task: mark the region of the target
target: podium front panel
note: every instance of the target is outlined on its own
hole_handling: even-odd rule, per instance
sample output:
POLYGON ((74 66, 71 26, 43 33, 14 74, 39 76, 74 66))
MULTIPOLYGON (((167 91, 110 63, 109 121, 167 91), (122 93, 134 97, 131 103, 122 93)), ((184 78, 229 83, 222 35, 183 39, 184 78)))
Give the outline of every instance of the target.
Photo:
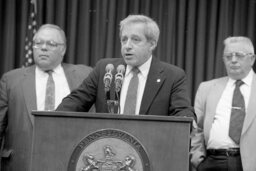
MULTIPOLYGON (((101 130, 120 130, 136 138, 144 148, 149 160, 150 171, 189 171, 189 160, 190 132, 192 120, 193 119, 189 118, 148 116, 144 115, 138 116, 131 116, 93 113, 63 112, 42 112, 34 111, 35 121, 33 139, 33 143, 32 164, 31 171, 64 171, 68 170, 68 166, 72 155, 79 144, 81 142, 89 135, 101 130)), ((140 171, 148 171, 143 169, 140 171)))

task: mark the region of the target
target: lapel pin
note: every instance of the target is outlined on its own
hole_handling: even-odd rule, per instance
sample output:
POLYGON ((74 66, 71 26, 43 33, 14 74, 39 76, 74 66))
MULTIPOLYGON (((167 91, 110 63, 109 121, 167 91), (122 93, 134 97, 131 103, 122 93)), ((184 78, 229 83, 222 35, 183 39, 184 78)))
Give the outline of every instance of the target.
POLYGON ((161 80, 159 79, 157 79, 158 84, 161 80))

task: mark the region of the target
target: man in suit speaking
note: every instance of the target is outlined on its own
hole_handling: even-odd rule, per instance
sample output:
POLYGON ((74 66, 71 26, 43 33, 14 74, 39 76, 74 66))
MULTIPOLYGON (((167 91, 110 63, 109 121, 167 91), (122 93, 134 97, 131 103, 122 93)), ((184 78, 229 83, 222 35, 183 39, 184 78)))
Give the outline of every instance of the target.
POLYGON ((158 26, 155 21, 148 17, 143 15, 131 15, 121 21, 120 26, 121 51, 123 58, 102 59, 97 63, 95 68, 83 82, 79 88, 71 92, 70 95, 63 99, 62 103, 58 106, 57 110, 64 111, 88 111, 95 102, 96 112, 105 113, 111 112, 111 107, 108 106, 108 100, 118 100, 119 107, 117 111, 121 114, 166 115, 195 117, 193 110, 190 104, 190 100, 188 96, 187 81, 186 76, 183 70, 173 65, 162 62, 152 56, 152 52, 156 48, 160 32, 158 26))
POLYGON ((54 110, 58 106, 62 99, 64 97, 70 93, 70 91, 78 87, 87 76, 92 69, 89 67, 82 65, 76 65, 61 63, 66 50, 66 39, 64 31, 58 26, 50 24, 47 24, 40 27, 33 39, 33 53, 35 64, 29 67, 16 69, 8 72, 3 75, 0 84, 0 144, 3 144, 3 148, 1 152, 2 168, 0 170, 7 171, 28 171, 30 163, 32 147, 32 138, 34 119, 30 112, 33 110, 54 110))

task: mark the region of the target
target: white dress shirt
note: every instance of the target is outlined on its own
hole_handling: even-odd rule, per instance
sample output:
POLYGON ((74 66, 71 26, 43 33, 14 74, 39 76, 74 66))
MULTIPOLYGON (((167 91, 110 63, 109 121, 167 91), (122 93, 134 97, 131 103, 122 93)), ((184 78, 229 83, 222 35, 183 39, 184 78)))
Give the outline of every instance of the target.
MULTIPOLYGON (((230 78, 217 105, 216 112, 212 126, 211 130, 210 131, 209 140, 207 145, 207 149, 221 149, 234 148, 239 147, 229 136, 229 125, 231 113, 232 104, 233 92, 235 88, 235 82, 237 81, 230 78)), ((241 80, 245 83, 244 84, 240 86, 240 90, 244 98, 245 102, 245 109, 247 112, 247 108, 249 101, 253 76, 253 71, 251 70, 247 76, 243 79, 241 80)))
MULTIPOLYGON (((152 59, 152 55, 144 64, 138 67, 138 68, 140 71, 138 75, 139 81, 137 93, 137 97, 135 114, 138 115, 139 113, 142 99, 148 74, 151 64, 152 59)), ((131 79, 133 75, 131 71, 133 66, 127 65, 124 79, 121 92, 120 99, 120 113, 123 114, 126 97, 128 89, 129 84, 131 79)))
MULTIPOLYGON (((63 98, 67 96, 70 92, 70 90, 64 71, 61 65, 59 65, 54 69, 52 74, 55 85, 55 110, 57 107, 61 102, 63 98)), ((49 76, 48 73, 47 73, 36 66, 35 74, 36 88, 36 94, 37 106, 37 110, 44 110, 45 104, 45 100, 46 88, 47 80, 49 76)))

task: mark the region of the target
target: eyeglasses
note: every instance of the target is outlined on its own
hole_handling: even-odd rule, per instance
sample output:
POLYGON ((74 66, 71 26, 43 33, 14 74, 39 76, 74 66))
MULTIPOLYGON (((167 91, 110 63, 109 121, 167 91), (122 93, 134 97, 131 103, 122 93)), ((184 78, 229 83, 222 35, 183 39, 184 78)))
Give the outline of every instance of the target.
POLYGON ((41 49, 45 43, 47 49, 52 50, 56 49, 59 45, 64 45, 64 43, 58 43, 53 41, 49 41, 37 40, 39 41, 34 41, 33 43, 33 47, 37 49, 41 49))
POLYGON ((250 55, 254 55, 251 53, 246 53, 241 51, 239 52, 234 52, 228 53, 224 53, 223 58, 227 59, 228 60, 232 60, 233 55, 234 56, 239 60, 243 60, 246 56, 250 55))

